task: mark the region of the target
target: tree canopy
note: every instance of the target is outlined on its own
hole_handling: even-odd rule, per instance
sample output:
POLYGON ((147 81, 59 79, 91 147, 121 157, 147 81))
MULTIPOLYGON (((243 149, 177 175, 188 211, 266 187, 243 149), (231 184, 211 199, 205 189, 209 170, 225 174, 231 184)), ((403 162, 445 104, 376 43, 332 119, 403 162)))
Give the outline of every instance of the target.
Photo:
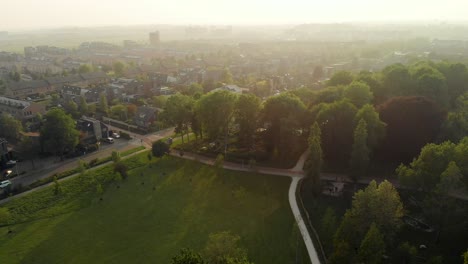
POLYGON ((66 151, 70 151, 74 149, 78 142, 79 133, 76 129, 75 122, 72 117, 66 114, 62 109, 54 108, 48 112, 45 116, 45 120, 42 128, 41 129, 40 137, 42 145, 45 150, 62 156, 66 151))

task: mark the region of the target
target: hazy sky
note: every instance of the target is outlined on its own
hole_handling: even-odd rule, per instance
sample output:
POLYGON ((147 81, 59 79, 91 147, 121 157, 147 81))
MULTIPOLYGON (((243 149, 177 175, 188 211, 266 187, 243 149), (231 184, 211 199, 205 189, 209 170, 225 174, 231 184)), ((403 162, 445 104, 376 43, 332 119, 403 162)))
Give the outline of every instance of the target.
POLYGON ((132 0, 0 0, 0 7, 3 12, 0 17, 0 30, 7 30, 50 27, 74 26, 111 25, 155 24, 163 23, 174 24, 287 24, 319 22, 378 21, 394 21, 403 20, 407 21, 422 20, 442 21, 453 20, 468 20, 468 0, 280 0, 132 0))

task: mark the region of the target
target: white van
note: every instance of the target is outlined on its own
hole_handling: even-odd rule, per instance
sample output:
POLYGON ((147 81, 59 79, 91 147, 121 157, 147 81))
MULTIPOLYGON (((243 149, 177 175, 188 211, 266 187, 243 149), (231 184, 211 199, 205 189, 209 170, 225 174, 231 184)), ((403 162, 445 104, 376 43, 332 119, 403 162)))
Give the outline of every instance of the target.
POLYGON ((109 137, 107 138, 102 138, 103 141, 111 144, 114 143, 114 139, 109 137))

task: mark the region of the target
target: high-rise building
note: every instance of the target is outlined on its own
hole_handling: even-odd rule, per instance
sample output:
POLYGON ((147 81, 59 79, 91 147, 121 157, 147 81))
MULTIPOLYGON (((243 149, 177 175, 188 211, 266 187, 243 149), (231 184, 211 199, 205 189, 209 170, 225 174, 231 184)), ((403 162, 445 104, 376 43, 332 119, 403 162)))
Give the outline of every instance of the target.
POLYGON ((160 42, 160 36, 159 31, 154 31, 156 32, 150 32, 149 35, 149 41, 151 46, 159 46, 160 42))

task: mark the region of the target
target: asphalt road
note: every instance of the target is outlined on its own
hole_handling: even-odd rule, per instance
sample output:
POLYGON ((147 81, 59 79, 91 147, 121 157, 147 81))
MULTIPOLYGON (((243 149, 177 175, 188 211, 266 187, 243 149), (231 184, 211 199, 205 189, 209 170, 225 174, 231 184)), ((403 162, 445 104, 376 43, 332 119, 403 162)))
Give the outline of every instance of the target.
MULTIPOLYGON (((171 135, 173 134, 173 128, 168 129, 145 135, 141 135, 130 133, 132 140, 116 139, 114 144, 102 143, 99 151, 88 153, 82 156, 61 161, 56 156, 44 162, 35 162, 40 164, 33 168, 31 162, 27 161, 21 162, 19 165, 19 172, 27 172, 23 175, 19 175, 10 179, 13 188, 17 187, 20 185, 27 186, 41 179, 46 178, 57 173, 60 173, 77 167, 79 160, 87 162, 97 158, 104 158, 110 156, 113 151, 122 152, 142 145, 147 148, 151 148, 152 142, 171 135)), ((11 169, 15 172, 16 168, 11 169)), ((120 129, 118 130, 122 131, 124 130, 120 129)))

